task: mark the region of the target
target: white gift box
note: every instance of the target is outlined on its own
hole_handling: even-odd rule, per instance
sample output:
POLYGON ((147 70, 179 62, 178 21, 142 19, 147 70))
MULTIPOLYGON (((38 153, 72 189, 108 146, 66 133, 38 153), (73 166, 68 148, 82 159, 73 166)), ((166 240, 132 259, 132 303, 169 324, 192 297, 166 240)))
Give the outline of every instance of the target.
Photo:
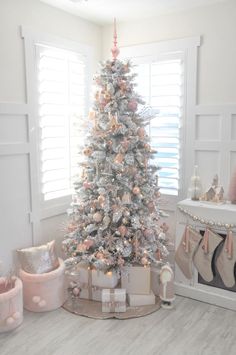
POLYGON ((132 294, 149 294, 150 292, 150 267, 136 266, 132 266, 128 267, 125 267, 121 277, 121 287, 122 289, 126 289, 126 292, 132 294))
POLYGON ((151 267, 151 289, 155 295, 159 296, 160 292, 160 269, 156 267, 151 267))
POLYGON ((148 294, 143 295, 139 294, 128 294, 128 302, 131 307, 138 306, 152 305, 155 304, 155 296, 153 292, 152 291, 148 294))
POLYGON ((101 301, 102 289, 107 288, 115 288, 118 282, 118 276, 116 272, 112 271, 105 273, 102 271, 88 268, 86 264, 81 263, 77 266, 79 286, 81 289, 80 298, 90 299, 98 301, 101 301))
POLYGON ((102 292, 102 312, 126 312, 126 290, 124 289, 103 289, 102 292))

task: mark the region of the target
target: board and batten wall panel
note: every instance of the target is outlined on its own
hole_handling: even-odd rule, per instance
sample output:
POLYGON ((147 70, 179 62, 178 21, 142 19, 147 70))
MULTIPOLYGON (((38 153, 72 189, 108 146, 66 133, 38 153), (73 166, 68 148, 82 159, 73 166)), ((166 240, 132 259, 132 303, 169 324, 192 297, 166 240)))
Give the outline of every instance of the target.
POLYGON ((29 159, 28 122, 27 109, 27 105, 13 104, 0 104, 0 226, 1 230, 0 235, 0 258, 3 262, 5 272, 13 267, 16 255, 15 253, 16 249, 32 245, 32 226, 29 219, 31 208, 30 187, 29 159))
POLYGON ((58 249, 60 251, 60 244, 63 234, 62 225, 65 218, 61 210, 58 216, 41 220, 40 233, 35 237, 35 222, 39 215, 35 207, 36 198, 31 195, 38 193, 34 188, 31 192, 33 175, 35 170, 32 164, 32 152, 34 143, 32 139, 35 129, 28 117, 32 114, 32 107, 28 106, 27 98, 25 64, 24 43, 21 34, 21 26, 67 40, 87 45, 93 47, 92 72, 96 71, 98 62, 101 58, 101 27, 95 24, 45 4, 37 0, 9 0, 0 2, 0 45, 1 49, 0 64, 0 186, 0 258, 3 262, 3 274, 14 266, 15 249, 40 244, 56 238, 58 249))

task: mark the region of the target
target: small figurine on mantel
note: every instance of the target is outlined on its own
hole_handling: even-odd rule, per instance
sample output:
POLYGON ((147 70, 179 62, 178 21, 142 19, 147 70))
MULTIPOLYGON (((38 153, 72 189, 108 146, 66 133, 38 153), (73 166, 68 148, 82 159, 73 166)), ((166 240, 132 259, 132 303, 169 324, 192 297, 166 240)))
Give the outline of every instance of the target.
POLYGON ((215 203, 219 203, 224 201, 224 191, 223 186, 219 185, 219 179, 217 173, 213 178, 212 184, 211 185, 205 193, 201 196, 200 200, 205 201, 213 202, 215 203))

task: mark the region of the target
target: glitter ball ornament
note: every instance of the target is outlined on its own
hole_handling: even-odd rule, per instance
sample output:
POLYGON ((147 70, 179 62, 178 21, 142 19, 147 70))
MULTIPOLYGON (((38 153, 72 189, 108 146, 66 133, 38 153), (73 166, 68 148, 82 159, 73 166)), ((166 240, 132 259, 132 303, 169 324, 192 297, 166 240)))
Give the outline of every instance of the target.
POLYGON ((137 186, 135 186, 132 190, 133 194, 135 195, 139 195, 140 193, 140 188, 137 186))
POLYGON ((83 150, 83 154, 87 156, 89 156, 93 153, 92 152, 91 148, 87 147, 83 150))
POLYGON ((101 213, 100 212, 96 212, 93 216, 93 220, 98 223, 101 222, 103 217, 101 213))

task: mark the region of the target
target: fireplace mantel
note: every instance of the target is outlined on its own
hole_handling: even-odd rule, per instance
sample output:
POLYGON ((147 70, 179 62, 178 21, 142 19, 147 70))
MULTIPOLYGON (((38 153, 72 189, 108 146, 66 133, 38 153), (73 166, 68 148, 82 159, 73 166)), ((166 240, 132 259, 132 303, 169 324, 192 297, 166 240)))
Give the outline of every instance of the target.
MULTIPOLYGON (((202 220, 211 222, 211 229, 218 233, 228 234, 225 225, 233 224, 236 225, 236 205, 225 203, 219 204, 202 201, 194 201, 187 199, 178 203, 177 206, 186 211, 187 213, 181 212, 179 208, 177 208, 176 229, 175 249, 177 249, 182 237, 185 228, 187 224, 190 225, 199 231, 205 230, 207 226, 205 223, 201 223, 202 220), (188 213, 193 216, 189 218, 188 213)), ((217 305, 229 309, 236 310, 236 292, 215 287, 199 283, 198 278, 198 273, 193 264, 193 278, 190 280, 185 277, 177 265, 175 265, 175 284, 176 294, 177 294, 195 299, 208 303, 217 305)), ((232 229, 234 233, 234 237, 236 238, 236 227, 230 229, 232 229)))

